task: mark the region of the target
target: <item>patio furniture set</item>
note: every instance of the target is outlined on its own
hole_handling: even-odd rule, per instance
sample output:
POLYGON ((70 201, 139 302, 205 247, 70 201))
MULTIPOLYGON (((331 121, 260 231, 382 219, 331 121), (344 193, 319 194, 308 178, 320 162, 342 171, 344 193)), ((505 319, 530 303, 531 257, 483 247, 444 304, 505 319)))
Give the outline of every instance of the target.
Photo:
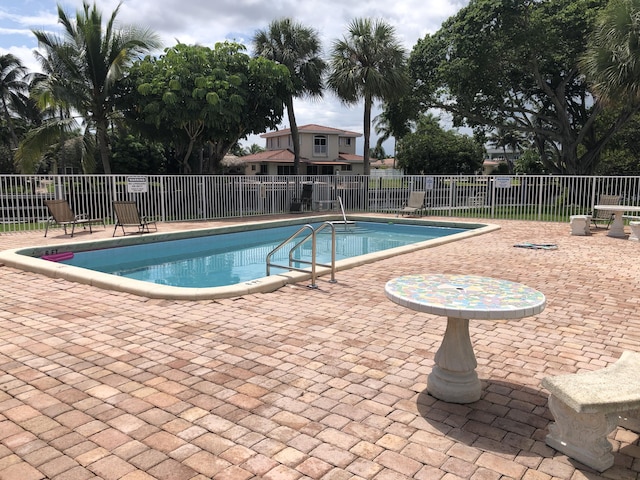
POLYGON ((634 241, 640 241, 640 216, 636 215, 625 215, 630 212, 640 213, 640 206, 632 205, 620 205, 620 195, 600 195, 598 204, 594 205, 592 213, 585 215, 574 215, 570 217, 571 235, 584 236, 591 234, 590 228, 592 224, 597 228, 599 223, 606 224, 607 231, 608 236, 616 238, 627 238, 624 228, 624 220, 629 221, 630 232, 628 239, 634 241))
MULTIPOLYGON (((435 364, 427 380, 427 393, 445 402, 465 404, 477 401, 481 398, 481 383, 475 370, 477 364, 469 334, 469 320, 513 320, 538 314, 545 308, 546 300, 542 293, 525 285, 509 281, 471 275, 433 275, 407 275, 390 280, 385 287, 386 296, 395 303, 413 310, 447 317, 447 326, 440 346, 434 358, 435 364)), ((551 447, 600 472, 613 466, 612 446, 606 437, 620 424, 629 428, 635 424, 626 417, 640 418, 640 377, 636 374, 640 368, 640 353, 624 352, 616 363, 602 370, 585 373, 545 377, 541 385, 549 391, 549 408, 556 421, 550 427, 545 441, 551 447)))

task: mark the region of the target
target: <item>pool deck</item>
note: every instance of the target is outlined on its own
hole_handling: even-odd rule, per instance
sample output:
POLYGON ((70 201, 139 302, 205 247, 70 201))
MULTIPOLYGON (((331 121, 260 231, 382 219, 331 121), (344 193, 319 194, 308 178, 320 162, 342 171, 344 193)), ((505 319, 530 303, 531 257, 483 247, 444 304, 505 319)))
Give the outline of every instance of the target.
MULTIPOLYGON (((339 272, 335 285, 322 276, 315 291, 302 282, 275 291, 219 300, 159 300, 103 289, 0 266, 0 480, 205 480, 209 479, 420 480, 554 480, 639 479, 640 471, 639 435, 619 427, 609 437, 614 442, 615 465, 601 475, 545 445, 544 440, 551 417, 540 381, 544 376, 600 369, 615 361, 624 350, 640 351, 640 243, 608 237, 604 228, 587 237, 570 236, 568 224, 492 220, 501 230, 339 272), (470 331, 483 387, 483 398, 469 405, 446 404, 425 393, 426 381, 446 325, 445 319, 404 309, 386 299, 383 286, 390 278, 409 273, 453 273, 485 275, 524 283, 546 294, 547 308, 537 316, 505 322, 471 321, 470 331), (513 248, 521 242, 557 244, 558 250, 513 248)), ((45 240, 43 232, 0 234, 0 250, 111 237, 112 228, 94 227, 94 234, 81 232, 71 239, 55 228, 45 240)), ((160 232, 238 223, 230 220, 195 224, 159 224, 160 232)))

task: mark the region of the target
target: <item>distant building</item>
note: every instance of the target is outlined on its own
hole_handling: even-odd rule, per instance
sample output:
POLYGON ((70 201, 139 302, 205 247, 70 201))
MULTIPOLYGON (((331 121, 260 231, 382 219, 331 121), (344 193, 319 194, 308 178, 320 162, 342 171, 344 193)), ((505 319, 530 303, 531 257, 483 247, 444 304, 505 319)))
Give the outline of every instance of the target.
POLYGON ((485 150, 485 154, 483 164, 483 175, 490 175, 497 169, 500 164, 506 164, 508 160, 512 163, 519 159, 522 153, 520 150, 515 150, 491 147, 492 148, 487 147, 485 150))
MULTIPOLYGON (((363 134, 312 124, 298 126, 300 146, 300 168, 299 173, 303 175, 332 175, 342 172, 346 174, 360 174, 364 172, 362 155, 356 155, 356 139, 363 134)), ((242 157, 245 167, 245 175, 293 175, 294 162, 293 143, 291 135, 291 129, 287 129, 262 134, 261 137, 266 139, 265 151, 242 157)))

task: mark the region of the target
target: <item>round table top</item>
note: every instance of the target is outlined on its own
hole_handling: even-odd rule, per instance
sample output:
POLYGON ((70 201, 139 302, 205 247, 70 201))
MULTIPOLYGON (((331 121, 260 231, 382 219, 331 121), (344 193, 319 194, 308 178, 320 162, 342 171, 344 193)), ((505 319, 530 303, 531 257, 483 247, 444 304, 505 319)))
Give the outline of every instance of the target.
POLYGON ((523 284, 510 281, 473 275, 417 274, 398 277, 387 282, 384 292, 391 301, 414 310, 453 318, 470 319, 515 319, 535 315, 544 310, 546 299, 543 293, 523 284))

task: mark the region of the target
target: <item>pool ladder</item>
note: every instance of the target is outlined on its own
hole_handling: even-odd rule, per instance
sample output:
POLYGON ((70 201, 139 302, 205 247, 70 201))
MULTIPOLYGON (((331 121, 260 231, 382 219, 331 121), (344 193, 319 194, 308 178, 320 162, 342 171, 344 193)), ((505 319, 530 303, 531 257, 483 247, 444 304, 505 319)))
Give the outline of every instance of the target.
POLYGON ((335 225, 331 222, 325 222, 316 229, 311 224, 306 224, 288 238, 282 242, 269 253, 266 258, 266 275, 269 276, 271 267, 275 267, 287 269, 291 271, 296 271, 308 273, 308 269, 294 267, 293 263, 311 265, 311 283, 310 288, 318 288, 316 283, 317 273, 317 266, 329 268, 331 273, 331 283, 336 283, 335 277, 336 239, 335 225), (316 235, 326 228, 331 228, 331 264, 321 264, 316 261, 316 235), (274 264, 271 260, 274 254, 305 232, 307 234, 299 240, 289 251, 289 266, 274 264), (310 239, 312 243, 312 255, 310 260, 293 259, 293 252, 310 239))

